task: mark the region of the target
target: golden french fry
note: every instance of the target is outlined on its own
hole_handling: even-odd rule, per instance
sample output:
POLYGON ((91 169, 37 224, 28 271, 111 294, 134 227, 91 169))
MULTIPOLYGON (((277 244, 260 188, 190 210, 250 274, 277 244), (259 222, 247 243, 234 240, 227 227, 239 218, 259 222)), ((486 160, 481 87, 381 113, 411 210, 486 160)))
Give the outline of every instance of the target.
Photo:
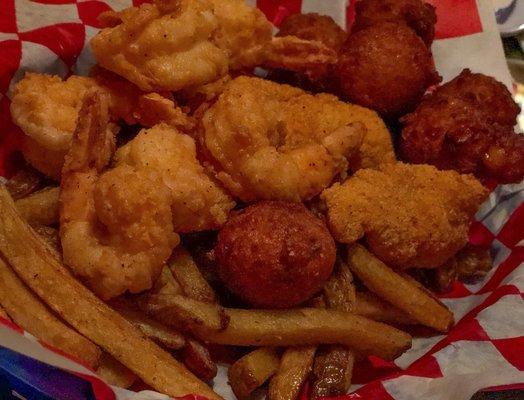
POLYGON ((323 288, 325 301, 328 308, 349 312, 353 311, 355 301, 355 289, 353 283, 353 278, 350 270, 347 264, 339 260, 332 275, 323 288))
POLYGON ((314 365, 312 376, 312 384, 310 398, 315 399, 322 397, 330 397, 338 395, 346 394, 351 383, 352 371, 355 358, 353 353, 348 348, 338 345, 331 345, 327 346, 321 346, 316 355, 314 365))
POLYGON ((187 324, 187 328, 191 330, 196 330, 201 329, 214 331, 223 329, 228 325, 228 320, 223 308, 220 305, 200 302, 181 295, 150 295, 147 302, 141 302, 141 308, 146 312, 157 320, 161 322, 176 328, 187 324), (200 304, 205 304, 205 307, 201 307, 200 304))
POLYGON ((101 377, 106 383, 123 388, 129 388, 138 378, 135 374, 112 356, 105 352, 103 352, 100 360, 100 364, 96 370, 97 375, 101 377))
POLYGON ((52 225, 58 223, 58 207, 59 187, 47 187, 28 196, 20 199, 15 202, 18 211, 24 220, 26 220, 31 225, 52 225))
POLYGON ((178 332, 150 318, 127 299, 122 297, 113 299, 108 304, 127 320, 140 329, 144 335, 167 348, 175 350, 183 348, 186 344, 186 340, 184 336, 178 332))
POLYGON ((168 265, 173 275, 182 288, 182 290, 186 296, 196 300, 212 303, 216 302, 216 297, 214 291, 201 273, 195 262, 189 253, 181 247, 179 247, 174 250, 168 265))
POLYGON ((19 199, 27 196, 36 191, 41 184, 43 180, 43 175, 28 165, 26 165, 21 169, 16 172, 6 183, 6 187, 14 200, 19 199))
POLYGON ((158 391, 174 397, 183 396, 187 394, 199 394, 211 400, 222 398, 204 383, 188 371, 185 367, 152 341, 148 339, 135 327, 99 299, 69 274, 65 268, 47 249, 42 241, 22 219, 18 213, 13 202, 4 186, 0 186, 0 251, 18 275, 36 295, 73 327, 102 348, 135 373, 146 383, 158 391))
POLYGON ((296 400, 305 381, 308 377, 312 367, 316 350, 316 346, 305 346, 301 347, 292 347, 287 349, 283 355, 277 372, 270 382, 268 396, 270 400, 296 400))
POLYGON ((276 349, 267 347, 263 347, 251 352, 237 360, 229 369, 228 373, 229 383, 238 400, 246 400, 253 391, 264 384, 271 376, 277 372, 280 364, 280 358, 276 349))
POLYGON ((1 305, 1 301, 0 304, 0 317, 5 319, 9 321, 11 321, 11 320, 4 308, 1 305))
POLYGON ((421 289, 417 284, 395 272, 374 256, 366 249, 362 246, 357 244, 350 247, 348 254, 348 262, 351 269, 369 289, 380 297, 394 305, 405 312, 411 317, 420 323, 426 326, 431 327, 439 331, 447 332, 454 322, 453 315, 450 310, 437 300, 427 293, 425 289, 421 289))
POLYGON ((182 356, 184 363, 188 369, 201 379, 205 381, 209 381, 215 377, 217 373, 217 367, 215 363, 212 359, 209 350, 199 342, 193 339, 188 339, 186 345, 182 351, 182 356))
MULTIPOLYGON (((321 397, 341 395, 347 393, 351 383, 352 371, 355 358, 353 352, 346 347, 338 345, 329 345, 320 347, 315 358, 313 372, 312 387, 310 397, 314 399, 321 397)), ((332 309, 349 312, 353 312, 355 307, 356 297, 352 275, 347 264, 339 260, 332 275, 324 288, 324 296, 327 306, 332 309)))
POLYGON ((57 257, 61 259, 61 246, 59 234, 58 229, 49 226, 39 225, 35 225, 37 226, 32 226, 33 230, 41 237, 48 246, 48 248, 55 252, 57 257))
POLYGON ((218 344, 246 346, 294 346, 316 344, 344 344, 364 354, 373 354, 386 359, 393 359, 411 346, 411 336, 393 327, 345 312, 312 308, 305 308, 285 310, 248 310, 224 308, 222 313, 229 322, 227 325, 219 323, 220 319, 216 314, 221 314, 215 305, 177 296, 171 296, 170 303, 176 297, 178 305, 166 307, 170 315, 160 321, 178 328, 184 323, 195 334, 205 341, 218 344))
POLYGON ((409 316, 403 311, 389 303, 381 299, 371 292, 356 292, 356 300, 354 312, 357 314, 370 319, 390 324, 409 325, 415 324, 419 323, 409 316))
POLYGON ((63 323, 33 294, 4 261, 0 257, 0 303, 16 324, 39 339, 65 352, 77 357, 93 367, 97 366, 101 353, 100 349, 90 341, 63 323))

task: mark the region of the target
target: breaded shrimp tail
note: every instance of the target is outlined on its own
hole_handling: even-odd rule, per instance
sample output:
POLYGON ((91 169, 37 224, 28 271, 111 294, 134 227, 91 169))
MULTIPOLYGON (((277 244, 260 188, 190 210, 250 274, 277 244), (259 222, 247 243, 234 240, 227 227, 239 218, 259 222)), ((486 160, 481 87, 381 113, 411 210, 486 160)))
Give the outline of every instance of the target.
POLYGON ((76 275, 102 299, 109 299, 127 291, 138 292, 150 288, 160 273, 162 266, 179 240, 173 229, 168 190, 154 173, 137 175, 130 166, 112 169, 102 175, 102 170, 107 166, 114 151, 116 126, 109 123, 108 96, 100 91, 93 90, 87 93, 81 109, 71 148, 66 157, 62 175, 60 195, 60 232, 64 261, 76 275))

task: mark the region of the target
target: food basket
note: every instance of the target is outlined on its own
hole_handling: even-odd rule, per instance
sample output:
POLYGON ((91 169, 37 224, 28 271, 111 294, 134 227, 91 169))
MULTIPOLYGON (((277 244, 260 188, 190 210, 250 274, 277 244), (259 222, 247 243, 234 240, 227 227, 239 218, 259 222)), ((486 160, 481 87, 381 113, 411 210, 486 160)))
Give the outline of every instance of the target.
MULTIPOLYGON (((347 399, 407 399, 465 400, 481 389, 524 389, 524 183, 516 184, 493 187, 491 194, 479 211, 470 233, 470 243, 491 248, 495 266, 482 281, 471 284, 456 283, 441 299, 454 313, 457 324, 447 335, 436 335, 414 339, 412 349, 391 363, 371 356, 356 366, 353 386, 347 399)), ((12 155, 19 145, 20 132, 10 119, 9 109, 12 86, 26 71, 38 71, 66 76, 71 73, 86 75, 94 61, 87 42, 97 33, 97 14, 110 9, 117 10, 143 2, 138 0, 0 0, 0 176, 8 177, 13 171, 12 155)), ((57 398, 80 399, 162 399, 168 397, 150 391, 134 392, 107 385, 88 368, 69 356, 38 342, 30 335, 0 317, 0 398, 15 398, 23 393, 25 398, 52 399, 57 398)), ((445 81, 455 76, 464 68, 494 76, 510 88, 512 84, 505 60, 490 2, 482 0, 429 0, 436 7, 438 19, 433 54, 437 69, 445 81)), ((276 26, 289 14, 300 12, 316 12, 329 15, 342 26, 350 26, 354 15, 354 0, 296 0, 248 0, 250 4, 258 6, 276 26)), ((214 381, 215 390, 227 400, 235 399, 227 383, 226 369, 221 367, 214 381)))

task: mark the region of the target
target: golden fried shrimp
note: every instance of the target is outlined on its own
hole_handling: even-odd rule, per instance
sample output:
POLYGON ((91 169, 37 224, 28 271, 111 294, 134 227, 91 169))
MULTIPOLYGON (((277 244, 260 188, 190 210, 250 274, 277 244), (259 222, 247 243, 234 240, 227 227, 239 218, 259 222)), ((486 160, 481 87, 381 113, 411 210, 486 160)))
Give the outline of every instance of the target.
POLYGON ((298 201, 311 198, 328 186, 336 175, 347 171, 348 167, 357 169, 363 165, 370 166, 394 160, 394 155, 389 134, 383 123, 373 111, 341 102, 334 96, 325 94, 311 95, 299 89, 256 78, 238 77, 230 82, 215 104, 204 113, 198 134, 204 159, 208 161, 207 165, 213 169, 218 179, 235 195, 246 201, 261 199, 274 199, 298 201))
POLYGON ((272 39, 272 26, 259 9, 249 7, 243 0, 157 0, 156 2, 126 9, 119 13, 110 12, 108 16, 101 16, 108 26, 92 39, 91 46, 99 64, 131 81, 143 90, 179 90, 203 85, 220 79, 231 71, 249 68, 266 63, 273 65, 285 64, 297 68, 309 68, 318 64, 335 62, 335 54, 321 43, 302 40, 295 37, 272 39))
POLYGON ((205 171, 196 158, 196 149, 194 140, 190 137, 165 124, 159 124, 150 129, 144 129, 133 139, 116 152, 116 168, 123 166, 130 166, 140 174, 142 170, 153 169, 160 177, 165 185, 169 190, 173 224, 176 232, 189 232, 216 229, 226 222, 229 212, 236 205, 231 198, 216 182, 206 175, 205 171))
POLYGON ((466 244, 470 222, 482 201, 487 197, 488 192, 472 175, 461 175, 454 171, 439 171, 434 166, 397 163, 383 166, 378 170, 361 169, 342 184, 336 184, 322 193, 321 197, 326 202, 330 229, 336 239, 344 243, 352 243, 365 236, 369 248, 385 263, 401 268, 431 268, 440 266, 451 257, 466 244))
POLYGON ((16 85, 11 105, 11 112, 13 120, 25 134, 22 149, 25 158, 33 167, 54 179, 59 180, 64 158, 69 148, 84 94, 90 89, 96 88, 110 94, 110 117, 115 120, 122 119, 128 124, 140 123, 146 126, 151 126, 162 121, 172 124, 178 128, 188 130, 193 128, 194 122, 175 106, 174 102, 155 93, 143 93, 134 85, 111 73, 98 69, 95 77, 70 76, 66 81, 57 76, 33 73, 29 73, 16 85))
POLYGON ((91 91, 86 94, 80 113, 71 148, 66 157, 62 176, 60 196, 60 233, 64 261, 79 278, 99 296, 106 300, 128 291, 134 293, 149 289, 160 273, 163 265, 179 241, 178 235, 174 232, 169 199, 169 189, 164 185, 160 176, 152 169, 138 173, 132 166, 124 165, 102 173, 113 153, 115 128, 109 121, 108 108, 109 99, 106 93, 91 91))

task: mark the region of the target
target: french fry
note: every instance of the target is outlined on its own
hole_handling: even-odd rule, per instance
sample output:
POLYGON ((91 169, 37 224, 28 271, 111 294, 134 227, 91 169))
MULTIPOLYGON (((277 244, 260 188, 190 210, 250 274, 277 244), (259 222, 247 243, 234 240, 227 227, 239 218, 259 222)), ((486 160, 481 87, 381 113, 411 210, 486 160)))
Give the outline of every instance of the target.
POLYGON ((281 360, 279 368, 275 376, 270 381, 268 396, 270 400, 296 400, 305 381, 308 377, 312 367, 316 350, 316 346, 289 347, 284 353, 281 360))
POLYGON ((332 275, 323 288, 326 305, 329 308, 350 312, 353 311, 356 295, 351 272, 347 264, 339 260, 332 275))
POLYGON ((13 199, 19 199, 27 196, 37 190, 41 184, 43 180, 43 176, 39 173, 33 168, 28 165, 26 165, 10 178, 6 183, 6 187, 10 194, 13 199))
POLYGON ((348 262, 351 269, 369 289, 380 297, 394 305, 405 312, 411 317, 423 325, 430 327, 442 332, 447 332, 454 322, 453 315, 449 309, 410 280, 393 271, 362 246, 357 244, 350 247, 348 253, 348 262))
POLYGON ((216 297, 214 291, 201 273, 195 262, 189 253, 181 247, 179 247, 174 250, 168 265, 173 275, 181 286, 183 291, 186 296, 196 300, 212 303, 216 303, 216 297))
POLYGON ((188 339, 186 345, 182 351, 182 356, 184 363, 188 369, 201 379, 205 381, 209 381, 215 377, 217 373, 217 367, 215 363, 212 359, 209 350, 201 343, 193 339, 188 339))
POLYGON ((262 347, 251 352, 237 360, 228 370, 229 383, 238 400, 246 400, 252 392, 262 385, 273 375, 277 372, 280 364, 280 358, 276 349, 267 347, 262 347))
MULTIPOLYGON (((347 393, 351 382, 353 366, 355 358, 353 352, 346 347, 338 345, 323 346, 318 350, 314 363, 312 385, 310 397, 314 399, 321 397, 341 395, 347 393)), ((332 309, 349 312, 353 312, 355 306, 356 298, 352 275, 347 264, 339 260, 332 275, 324 287, 324 297, 327 306, 332 309)))
POLYGON ((390 324, 407 325, 417 324, 417 321, 410 317, 403 311, 389 303, 379 298, 371 292, 356 292, 356 300, 354 312, 357 314, 370 319, 390 324))
MULTIPOLYGON (((411 346, 411 337, 406 333, 387 325, 345 312, 312 308, 305 308, 285 310, 248 310, 224 308, 223 314, 229 321, 228 325, 221 324, 219 329, 213 329, 209 325, 218 325, 217 306, 178 296, 171 296, 175 298, 180 297, 183 301, 183 307, 166 307, 171 315, 159 321, 179 327, 184 323, 196 335, 205 341, 218 344, 246 346, 295 346, 317 344, 343 344, 365 354, 373 354, 386 359, 393 359, 411 346), (205 321, 211 318, 216 319, 210 324, 205 321)), ((177 300, 181 306, 182 301, 177 300)))
POLYGON ((353 366, 355 358, 351 350, 343 346, 338 345, 320 346, 316 354, 312 376, 312 384, 310 398, 315 399, 322 397, 341 395, 347 393, 351 382, 353 366))
POLYGON ((27 287, 0 257, 0 303, 16 324, 39 339, 65 352, 73 355, 84 361, 92 367, 97 367, 101 353, 100 349, 90 341, 60 321, 27 287))
POLYGON ((47 249, 43 242, 21 218, 5 187, 0 186, 0 251, 20 277, 34 293, 76 330, 98 345, 135 373, 146 383, 158 391, 173 397, 183 396, 189 394, 198 394, 211 400, 222 399, 204 383, 188 371, 185 367, 152 341, 146 338, 141 332, 103 302, 70 275, 65 268, 47 249))
POLYGON ((123 298, 114 298, 108 304, 127 320, 140 329, 142 333, 154 341, 170 349, 175 350, 183 348, 186 344, 186 340, 184 336, 178 332, 150 318, 127 299, 123 298))
POLYGON ((59 258, 61 258, 61 245, 60 240, 59 233, 57 229, 49 226, 37 225, 32 227, 35 232, 41 237, 48 246, 50 250, 56 253, 55 255, 59 258))
POLYGON ((138 378, 135 374, 112 356, 105 352, 103 352, 100 360, 100 364, 95 372, 108 384, 124 388, 129 388, 138 378))
POLYGON ((31 225, 44 225, 46 226, 56 224, 58 221, 58 207, 59 187, 47 187, 28 196, 20 199, 15 202, 17 208, 21 216, 25 220, 31 225))
POLYGON ((187 328, 191 330, 197 330, 202 329, 211 331, 224 329, 228 323, 228 318, 223 309, 220 305, 200 302, 181 295, 150 295, 148 299, 147 303, 141 303, 142 309, 159 321, 176 328, 187 324, 187 328), (199 305, 205 304, 204 308, 199 305))
POLYGON ((1 302, 0 305, 0 317, 6 319, 6 320, 11 321, 11 320, 7 313, 1 305, 1 302))

